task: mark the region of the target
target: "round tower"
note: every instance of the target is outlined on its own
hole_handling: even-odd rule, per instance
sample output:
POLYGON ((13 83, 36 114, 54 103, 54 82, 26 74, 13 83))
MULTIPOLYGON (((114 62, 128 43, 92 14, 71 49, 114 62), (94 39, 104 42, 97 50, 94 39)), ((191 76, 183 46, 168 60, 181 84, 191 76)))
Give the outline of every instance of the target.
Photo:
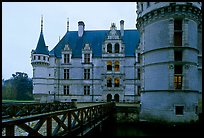
POLYGON ((43 97, 41 96, 46 96, 49 94, 47 84, 47 80, 49 76, 48 71, 48 67, 50 63, 49 62, 49 55, 48 46, 45 45, 45 42, 43 34, 43 19, 41 19, 41 30, 39 39, 37 45, 36 49, 31 51, 31 62, 33 69, 33 92, 35 100, 39 100, 43 97))
POLYGON ((201 70, 198 66, 198 60, 202 58, 200 37, 201 35, 200 30, 202 22, 201 2, 137 2, 137 22, 136 26, 140 33, 140 42, 139 46, 141 53, 141 106, 140 119, 148 121, 181 122, 185 122, 196 121, 198 118, 198 113, 199 99, 201 96, 200 83, 202 82, 199 76, 201 74, 201 70))

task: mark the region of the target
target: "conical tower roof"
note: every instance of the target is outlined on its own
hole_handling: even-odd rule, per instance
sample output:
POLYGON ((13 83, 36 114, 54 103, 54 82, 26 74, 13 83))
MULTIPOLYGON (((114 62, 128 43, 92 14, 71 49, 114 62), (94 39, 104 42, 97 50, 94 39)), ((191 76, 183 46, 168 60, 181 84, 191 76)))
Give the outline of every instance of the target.
POLYGON ((46 46, 43 34, 43 16, 41 19, 41 31, 40 36, 38 41, 37 46, 35 50, 35 54, 44 54, 49 55, 49 52, 47 46, 46 46))
POLYGON ((48 55, 49 53, 48 49, 47 49, 44 38, 42 31, 41 30, 40 36, 38 41, 37 46, 35 50, 35 53, 38 54, 44 54, 48 55))

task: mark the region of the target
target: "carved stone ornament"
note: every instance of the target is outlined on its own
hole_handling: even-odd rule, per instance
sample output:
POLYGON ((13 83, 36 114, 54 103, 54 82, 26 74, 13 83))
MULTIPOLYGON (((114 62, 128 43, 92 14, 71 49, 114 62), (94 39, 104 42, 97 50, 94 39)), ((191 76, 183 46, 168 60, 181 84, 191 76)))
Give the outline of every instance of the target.
POLYGON ((169 69, 174 69, 174 65, 172 64, 170 64, 169 67, 169 69))

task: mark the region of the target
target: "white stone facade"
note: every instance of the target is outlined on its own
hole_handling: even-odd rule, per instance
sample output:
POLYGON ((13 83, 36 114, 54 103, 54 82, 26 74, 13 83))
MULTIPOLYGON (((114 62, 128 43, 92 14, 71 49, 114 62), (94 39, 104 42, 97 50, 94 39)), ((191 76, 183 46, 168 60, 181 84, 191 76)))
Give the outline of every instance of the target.
MULTIPOLYGON (((40 54, 42 56, 41 61, 37 59, 39 54, 32 53, 31 63, 33 67, 33 83, 34 87, 33 92, 36 100, 40 100, 42 96, 43 97, 47 97, 47 101, 51 101, 56 100, 65 102, 65 101, 69 102, 73 99, 77 99, 78 102, 105 102, 109 101, 114 100, 118 102, 139 102, 138 86, 140 86, 140 82, 137 77, 137 69, 139 65, 136 61, 136 53, 132 56, 126 56, 125 51, 125 45, 121 37, 125 33, 124 26, 124 21, 121 21, 121 30, 117 30, 115 24, 113 23, 109 32, 105 38, 104 36, 104 41, 102 45, 100 45, 102 52, 100 57, 92 56, 95 54, 92 47, 90 43, 86 43, 81 51, 81 57, 74 57, 73 49, 71 48, 69 44, 65 45, 63 49, 61 49, 61 58, 59 58, 50 54, 46 55, 46 60, 42 59, 44 55, 40 54), (107 86, 108 77, 109 79, 110 77, 112 85, 111 87, 107 86), (111 52, 112 53, 108 52, 108 44, 112 45, 111 52), (107 67, 108 62, 111 62, 111 70, 108 70, 107 67), (68 78, 65 78, 65 69, 68 74, 68 78), (89 54, 88 58, 86 60, 86 54, 89 54), (64 59, 67 57, 66 62, 64 59), (49 57, 49 62, 47 58, 47 57, 49 57)), ((84 23, 80 21, 79 28, 79 37, 83 37, 83 33, 87 32, 80 27, 84 27, 84 23)), ((137 51, 136 47, 134 52, 137 51)))
POLYGON ((201 101, 201 87, 200 85, 202 81, 199 76, 202 69, 203 68, 198 66, 198 60, 202 61, 202 54, 200 50, 202 49, 201 43, 198 37, 201 37, 201 32, 198 31, 202 23, 201 8, 201 3, 197 2, 137 2, 138 8, 137 28, 140 32, 140 45, 142 60, 141 66, 142 70, 141 78, 141 107, 140 118, 141 120, 167 122, 185 122, 196 121, 198 118, 199 101, 201 101))

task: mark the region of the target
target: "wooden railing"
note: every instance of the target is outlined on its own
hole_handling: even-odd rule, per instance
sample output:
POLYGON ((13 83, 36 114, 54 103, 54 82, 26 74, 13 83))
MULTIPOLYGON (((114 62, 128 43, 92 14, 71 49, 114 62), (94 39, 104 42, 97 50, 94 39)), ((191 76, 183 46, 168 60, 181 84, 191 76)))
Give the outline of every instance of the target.
POLYGON ((61 111, 57 111, 53 113, 46 113, 37 115, 27 116, 20 118, 12 120, 13 119, 5 120, 7 119, 2 120, 2 136, 56 136, 78 135, 84 135, 85 131, 90 128, 92 127, 101 120, 103 120, 109 116, 113 114, 115 105, 115 103, 105 103, 103 104, 75 109, 69 109, 61 111))
POLYGON ((25 116, 39 114, 50 112, 56 111, 69 109, 72 108, 72 103, 59 102, 59 103, 27 103, 22 103, 2 104, 2 119, 15 117, 22 116, 20 117, 25 116))

